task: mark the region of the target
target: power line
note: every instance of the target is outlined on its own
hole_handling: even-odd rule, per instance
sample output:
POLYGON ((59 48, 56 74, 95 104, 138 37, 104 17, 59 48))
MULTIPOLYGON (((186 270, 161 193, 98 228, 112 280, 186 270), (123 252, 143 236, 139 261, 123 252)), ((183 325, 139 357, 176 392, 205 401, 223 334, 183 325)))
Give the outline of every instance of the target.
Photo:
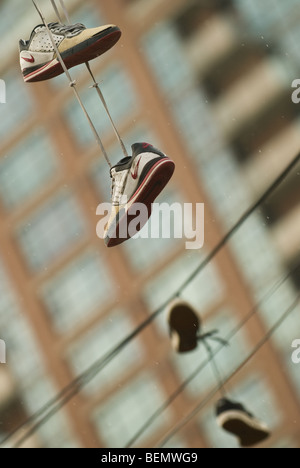
MULTIPOLYGON (((300 292, 296 299, 281 317, 277 321, 261 341, 257 344, 253 350, 242 362, 224 381, 225 386, 233 379, 268 341, 272 336, 280 327, 283 323, 288 317, 296 308, 299 303, 300 297, 300 292)), ((211 391, 205 399, 199 404, 178 424, 172 429, 164 439, 160 442, 159 447, 164 447, 167 442, 199 413, 218 393, 220 390, 220 384, 215 389, 211 391)))
MULTIPOLYGON (((212 354, 210 359, 207 359, 203 362, 198 367, 169 397, 149 418, 134 435, 129 441, 124 448, 131 448, 133 445, 156 420, 174 401, 201 372, 210 364, 211 360, 217 356, 223 349, 226 346, 225 343, 219 346, 212 354)), ((255 316, 264 303, 268 302, 281 287, 284 284, 300 269, 300 262, 296 267, 287 274, 276 283, 263 297, 251 310, 241 322, 224 338, 224 341, 230 344, 231 340, 237 335, 253 316, 255 316)))
MULTIPOLYGON (((89 62, 84 63, 92 79, 94 84, 93 84, 92 88, 95 88, 107 114, 116 136, 118 140, 123 151, 125 157, 128 157, 128 153, 126 149, 125 145, 116 126, 112 117, 105 99, 103 94, 99 86, 91 69, 89 62)), ((59 0, 64 13, 64 15, 69 25, 71 23, 69 14, 65 5, 64 0, 59 0)), ((60 14, 55 0, 51 0, 51 2, 57 17, 60 22, 64 23, 60 14)))
POLYGON ((112 166, 107 153, 101 139, 99 134, 96 129, 86 108, 84 105, 82 100, 78 92, 77 87, 76 81, 72 79, 71 75, 64 62, 57 46, 54 40, 52 33, 49 28, 45 18, 41 10, 37 4, 35 0, 31 0, 40 17, 47 31, 52 44, 53 48, 60 63, 69 81, 70 86, 73 90, 77 100, 87 119, 91 129, 102 152, 106 161, 111 169, 112 166))
MULTIPOLYGON (((230 230, 215 247, 210 254, 206 257, 192 274, 188 278, 177 291, 143 322, 130 334, 113 349, 98 360, 84 372, 68 385, 52 399, 14 430, 7 437, 0 442, 3 443, 7 441, 21 429, 43 415, 46 411, 50 410, 52 416, 76 395, 88 383, 121 351, 149 325, 156 319, 174 298, 178 297, 183 291, 204 269, 222 249, 239 229, 256 210, 260 205, 264 203, 281 184, 300 160, 300 152, 280 175, 276 179, 258 200, 244 213, 230 230), (53 412, 50 408, 57 404, 57 409, 53 412), (62 400, 60 405, 58 400, 62 400)), ((47 415, 43 419, 44 422, 49 419, 47 415)))

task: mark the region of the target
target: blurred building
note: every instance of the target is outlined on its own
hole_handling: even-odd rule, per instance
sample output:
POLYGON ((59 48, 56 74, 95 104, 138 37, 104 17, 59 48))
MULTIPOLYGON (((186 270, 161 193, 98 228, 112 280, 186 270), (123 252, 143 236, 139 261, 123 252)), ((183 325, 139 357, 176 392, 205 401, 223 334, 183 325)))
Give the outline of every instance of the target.
MULTIPOLYGON (((96 206, 110 198, 110 174, 81 110, 64 76, 47 83, 24 85, 18 66, 17 39, 27 38, 39 19, 30 2, 1 0, 0 5, 1 54, 0 77, 7 85, 7 104, 0 104, 0 276, 0 336, 7 344, 7 365, 0 365, 0 430, 2 439, 110 349, 114 347, 179 287, 204 257, 295 156, 300 148, 300 107, 291 102, 291 82, 300 76, 299 30, 300 0, 172 0, 65 1, 73 20, 91 26, 113 22, 121 27, 124 36, 115 48, 92 64, 115 120, 128 148, 136 141, 150 141, 176 160, 177 174, 159 201, 204 202, 206 211, 204 251, 186 251, 183 240, 131 240, 119 248, 108 250, 96 235, 96 206)), ((202 348, 188 355, 175 355, 170 346, 165 312, 110 363, 90 383, 26 443, 34 447, 122 447, 206 357, 202 348)), ((299 166, 266 204, 250 218, 208 268, 191 283, 182 295, 199 309, 206 331, 216 327, 224 337, 299 260, 300 209, 299 166)), ((265 447, 300 447, 300 367, 291 363, 291 342, 300 336, 298 308, 249 364, 230 382, 230 393, 271 426, 273 433, 265 447)), ((300 274, 282 285, 217 358, 224 375, 229 375, 294 300, 300 285, 300 274)), ((139 446, 154 447, 216 384, 208 366, 140 438, 139 446)), ((213 401, 169 442, 169 447, 237 447, 236 440, 216 427, 213 401)), ((84 67, 70 71, 114 163, 123 156, 84 67)), ((48 1, 39 0, 49 22, 55 19, 48 1)))

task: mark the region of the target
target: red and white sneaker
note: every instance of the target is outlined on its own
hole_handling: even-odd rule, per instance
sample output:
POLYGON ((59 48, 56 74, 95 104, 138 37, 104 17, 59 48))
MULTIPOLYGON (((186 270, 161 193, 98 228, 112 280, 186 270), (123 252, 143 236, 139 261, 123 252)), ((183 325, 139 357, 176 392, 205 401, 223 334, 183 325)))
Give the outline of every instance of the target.
POLYGON ((152 210, 152 204, 165 187, 173 175, 175 168, 175 163, 163 153, 149 144, 145 143, 137 143, 132 146, 133 155, 120 161, 118 164, 111 169, 112 185, 112 213, 104 233, 105 244, 109 247, 117 246, 135 235, 143 228, 150 218, 152 210), (132 222, 137 216, 137 206, 143 205, 143 213, 144 215, 137 225, 132 226, 132 222))
MULTIPOLYGON (((114 46, 121 37, 121 31, 116 25, 107 25, 96 28, 88 29, 80 23, 68 26, 58 23, 50 23, 48 26, 51 32, 56 45, 67 68, 69 69, 83 63, 90 61, 103 54, 114 46)), ((63 69, 57 57, 51 40, 45 25, 38 25, 34 29, 29 40, 20 40, 19 44, 20 54, 20 62, 21 68, 25 82, 37 82, 47 80, 55 77, 63 73, 63 69)))

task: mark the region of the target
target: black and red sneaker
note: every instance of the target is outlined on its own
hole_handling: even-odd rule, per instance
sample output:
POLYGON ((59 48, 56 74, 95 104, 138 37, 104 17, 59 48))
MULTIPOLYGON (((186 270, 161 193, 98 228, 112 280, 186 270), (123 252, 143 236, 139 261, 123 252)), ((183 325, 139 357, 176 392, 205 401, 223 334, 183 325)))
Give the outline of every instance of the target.
POLYGON ((152 204, 168 183, 174 173, 175 167, 175 163, 163 153, 148 143, 137 143, 132 146, 132 156, 124 159, 111 169, 112 187, 112 213, 104 233, 105 244, 109 247, 114 247, 133 237, 147 224, 152 212, 152 204), (131 222, 137 217, 137 212, 139 215, 139 222, 135 224, 131 222))
MULTIPOLYGON (((105 25, 100 27, 88 29, 81 23, 67 26, 59 23, 49 23, 48 28, 65 64, 68 69, 92 60, 108 51, 117 43, 121 36, 121 31, 116 25, 105 25)), ((20 62, 21 68, 25 82, 37 82, 47 80, 55 77, 63 73, 63 69, 54 49, 50 36, 45 25, 42 24, 35 27, 29 40, 20 40, 19 44, 20 54, 20 62)))

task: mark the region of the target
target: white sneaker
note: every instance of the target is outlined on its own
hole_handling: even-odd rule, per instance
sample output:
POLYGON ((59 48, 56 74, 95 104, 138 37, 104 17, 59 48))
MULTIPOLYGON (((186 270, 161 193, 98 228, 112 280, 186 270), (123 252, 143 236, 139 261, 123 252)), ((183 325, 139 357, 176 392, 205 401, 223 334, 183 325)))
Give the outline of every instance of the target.
MULTIPOLYGON (((78 65, 92 60, 104 53, 114 46, 121 36, 121 31, 116 25, 107 25, 92 29, 88 29, 83 25, 78 23, 74 25, 66 26, 59 23, 50 23, 48 26, 52 34, 56 45, 68 70, 69 69, 78 65)), ((45 25, 38 25, 34 29, 29 40, 20 40, 19 44, 20 54, 20 62, 21 68, 25 82, 36 82, 51 79, 63 73, 63 69, 57 57, 45 25)))
POLYGON ((137 143, 132 146, 133 155, 120 161, 118 164, 111 169, 112 185, 112 213, 109 221, 106 227, 104 236, 105 244, 109 247, 117 246, 135 235, 143 228, 151 216, 152 208, 152 204, 165 187, 173 175, 175 168, 175 163, 163 153, 149 144, 145 143, 137 143), (143 205, 145 215, 141 221, 131 230, 132 222, 137 216, 136 211, 137 204, 143 205))

